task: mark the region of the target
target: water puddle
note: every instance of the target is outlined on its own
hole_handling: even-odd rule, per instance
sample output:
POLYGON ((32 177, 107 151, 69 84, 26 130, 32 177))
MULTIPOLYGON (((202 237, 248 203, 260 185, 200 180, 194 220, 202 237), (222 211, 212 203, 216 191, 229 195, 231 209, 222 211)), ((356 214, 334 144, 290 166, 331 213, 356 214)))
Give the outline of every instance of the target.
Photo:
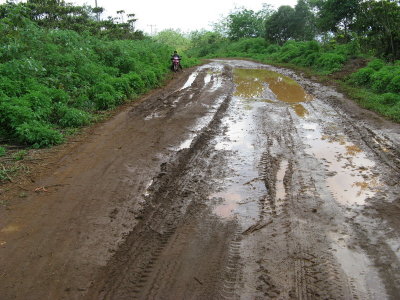
POLYGON ((334 242, 331 244, 334 254, 341 266, 343 270, 356 288, 362 294, 358 296, 362 299, 387 299, 387 296, 383 288, 384 284, 380 278, 378 271, 374 267, 367 255, 360 249, 353 248, 351 249, 346 246, 348 237, 343 237, 335 233, 331 233, 330 235, 334 242))
POLYGON ((154 181, 153 179, 151 180, 147 183, 144 193, 144 196, 147 197, 150 195, 150 191, 149 190, 154 181))
POLYGON ((159 113, 155 112, 154 112, 149 115, 145 117, 146 122, 148 120, 150 120, 155 118, 159 118, 161 117, 159 113))
POLYGON ((303 123, 305 143, 310 147, 306 151, 323 162, 328 173, 327 185, 335 199, 342 204, 349 205, 356 204, 363 205, 366 199, 374 195, 378 189, 379 183, 377 176, 372 173, 375 163, 367 158, 365 153, 357 146, 348 141, 345 136, 334 136, 322 134, 322 129, 316 123, 303 123))
POLYGON ((239 206, 239 202, 243 199, 242 195, 236 192, 236 193, 232 191, 228 192, 223 192, 212 194, 210 197, 211 200, 216 200, 222 202, 218 204, 214 210, 214 213, 219 216, 225 218, 229 218, 233 216, 235 212, 235 209, 239 206))
POLYGON ((212 75, 213 74, 207 73, 205 77, 204 78, 204 85, 206 85, 211 81, 212 75))
POLYGON ((284 183, 284 177, 286 173, 288 166, 288 162, 287 160, 283 160, 282 162, 281 160, 279 171, 278 169, 276 184, 276 200, 284 200, 286 196, 286 193, 284 183))
MULTIPOLYGON (((297 82, 290 78, 278 73, 263 69, 234 69, 234 81, 236 88, 233 95, 232 104, 229 114, 222 122, 226 127, 225 135, 216 140, 215 150, 232 152, 232 160, 229 164, 230 175, 228 179, 229 183, 222 192, 211 195, 210 199, 216 202, 214 213, 220 217, 227 218, 238 216, 242 223, 250 224, 258 218, 258 202, 267 192, 265 186, 260 178, 258 167, 263 148, 257 135, 256 124, 254 117, 258 115, 257 111, 268 105, 290 106, 298 116, 303 117, 309 114, 303 104, 313 99, 297 82)), ((286 194, 283 180, 288 167, 288 161, 284 160, 277 175, 276 192, 277 199, 284 201, 286 194)))
POLYGON ((289 105, 299 117, 304 117, 308 115, 308 112, 302 103, 308 102, 314 99, 312 96, 306 93, 302 86, 292 79, 279 73, 263 69, 234 69, 234 81, 236 85, 236 90, 234 95, 243 99, 250 100, 255 100, 269 102, 282 102, 289 105))
POLYGON ((186 88, 190 87, 195 80, 199 73, 197 72, 193 72, 189 77, 186 82, 179 90, 182 90, 186 88))

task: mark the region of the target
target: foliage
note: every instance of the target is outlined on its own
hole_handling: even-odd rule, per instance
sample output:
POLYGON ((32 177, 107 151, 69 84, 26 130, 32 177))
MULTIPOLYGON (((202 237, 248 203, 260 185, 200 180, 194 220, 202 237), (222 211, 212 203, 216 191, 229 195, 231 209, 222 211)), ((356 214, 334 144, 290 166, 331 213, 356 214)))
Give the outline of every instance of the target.
MULTIPOLYGON (((101 35, 90 33, 92 29, 88 19, 78 16, 76 22, 82 18, 85 30, 53 29, 57 26, 64 27, 62 20, 69 14, 59 17, 56 9, 50 14, 50 8, 44 7, 42 12, 48 20, 42 24, 43 19, 31 21, 39 13, 28 5, 38 5, 42 1, 37 0, 18 4, 8 3, 0 6, 0 48, 0 134, 3 140, 38 147, 45 147, 61 143, 63 139, 63 132, 67 132, 69 128, 76 128, 90 123, 93 115, 96 111, 110 109, 160 84, 169 69, 170 57, 173 47, 147 39, 141 40, 128 40, 108 39, 101 35)), ((185 67, 198 62, 184 56, 182 62, 185 67)), ((44 4, 59 9, 57 1, 43 0, 44 4)))
POLYGON ((368 49, 372 51, 374 55, 385 57, 391 60, 398 59, 400 58, 400 5, 394 1, 386 0, 376 2, 378 1, 367 0, 360 3, 360 12, 357 18, 356 25, 357 32, 365 49, 368 49))
POLYGON ((343 34, 343 38, 347 43, 350 39, 349 32, 353 25, 355 21, 355 17, 358 13, 359 7, 359 0, 317 0, 313 1, 314 7, 318 8, 317 19, 317 25, 321 31, 329 31, 334 32, 338 34, 343 34))
POLYGON ((266 39, 277 44, 281 45, 291 38, 294 35, 295 25, 293 21, 295 17, 295 11, 292 7, 288 6, 280 6, 278 11, 271 15, 271 17, 267 20, 266 25, 266 39))
POLYGON ((295 8, 288 6, 282 6, 268 18, 265 23, 266 29, 266 34, 265 36, 268 41, 281 45, 291 39, 301 41, 312 40, 316 34, 315 19, 307 3, 303 0, 299 0, 295 8))
POLYGON ((190 39, 183 34, 180 30, 176 30, 168 29, 169 30, 164 30, 155 35, 153 39, 160 43, 167 45, 179 52, 181 52, 187 50, 190 46, 190 39))
MULTIPOLYGON (((352 74, 349 80, 350 83, 355 84, 361 87, 370 88, 374 92, 379 94, 388 93, 400 94, 400 63, 390 64, 385 64, 382 60, 376 59, 372 61, 364 68, 359 69, 358 71, 352 74)), ((384 100, 388 103, 392 100, 384 100)), ((392 96, 388 96, 387 95, 388 99, 392 96)))
POLYGON ((144 39, 143 32, 135 30, 135 21, 134 14, 127 14, 124 22, 125 11, 118 11, 119 16, 115 18, 110 17, 104 20, 100 20, 100 15, 103 11, 102 7, 95 8, 88 6, 77 6, 67 2, 58 0, 27 0, 26 3, 21 3, 16 4, 12 1, 9 1, 5 4, 0 6, 0 18, 11 18, 13 24, 20 26, 29 19, 42 28, 53 29, 73 30, 79 33, 88 32, 93 35, 111 38, 112 39, 144 39))
POLYGON ((0 157, 3 156, 5 156, 6 152, 7 152, 5 148, 0 146, 0 157))
POLYGON ((229 15, 227 21, 228 32, 228 37, 233 40, 237 40, 241 38, 259 37, 263 36, 263 20, 257 13, 252 10, 245 9, 243 8, 229 15))
POLYGON ((264 23, 266 19, 272 12, 270 5, 264 3, 263 8, 259 11, 255 11, 244 8, 237 8, 224 18, 218 23, 214 24, 214 31, 220 34, 220 35, 228 37, 231 40, 237 40, 242 38, 261 37, 265 37, 265 28, 264 23))

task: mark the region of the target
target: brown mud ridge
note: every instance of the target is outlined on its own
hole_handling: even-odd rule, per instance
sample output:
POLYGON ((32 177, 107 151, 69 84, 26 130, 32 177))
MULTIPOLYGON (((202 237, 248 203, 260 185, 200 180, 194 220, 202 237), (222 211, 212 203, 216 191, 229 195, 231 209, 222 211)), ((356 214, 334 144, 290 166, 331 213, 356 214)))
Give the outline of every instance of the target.
MULTIPOLYGON (((332 88, 310 81, 291 71, 245 61, 222 61, 216 60, 175 78, 168 86, 151 94, 133 108, 127 109, 93 130, 93 134, 72 148, 31 183, 23 185, 27 198, 10 200, 10 209, 0 209, 0 299, 398 299, 400 292, 400 186, 400 127, 358 107, 332 88)), ((2 200, 16 194, 11 190, 0 195, 2 200)))

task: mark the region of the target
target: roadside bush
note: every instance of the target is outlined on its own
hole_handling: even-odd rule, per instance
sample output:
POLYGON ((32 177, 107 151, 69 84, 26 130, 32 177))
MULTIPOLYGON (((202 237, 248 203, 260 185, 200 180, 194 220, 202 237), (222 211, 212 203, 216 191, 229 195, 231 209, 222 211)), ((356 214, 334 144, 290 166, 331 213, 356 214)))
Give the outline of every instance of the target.
POLYGON ((390 106, 394 106, 400 104, 400 96, 399 94, 389 93, 384 93, 386 94, 382 94, 381 101, 382 104, 390 106))
MULTIPOLYGON (((395 66, 385 66, 383 67, 377 71, 371 76, 372 90, 378 93, 383 93, 387 91, 389 91, 388 88, 392 81, 396 76, 400 76, 400 68, 395 66)), ((396 86, 392 86, 392 88, 396 88, 396 86)))
POLYGON ((127 79, 129 85, 133 92, 138 94, 144 92, 145 90, 145 85, 142 79, 137 73, 131 72, 123 75, 122 78, 127 79))
POLYGON ((371 67, 367 67, 359 69, 356 73, 351 74, 349 82, 360 86, 366 86, 370 84, 372 75, 374 74, 375 70, 371 67))
MULTIPOLYGON (((91 122, 93 112, 113 108, 127 100, 138 95, 159 84, 169 71, 170 57, 173 48, 150 40, 111 40, 92 35, 88 32, 78 32, 62 29, 49 29, 40 27, 20 14, 16 20, 18 24, 8 17, 0 19, 0 135, 4 140, 42 147, 59 143, 62 139, 62 132, 67 132, 69 128, 76 128, 91 122)), ((197 58, 189 58, 182 54, 185 68, 198 63, 197 58)))
POLYGON ((33 121, 29 123, 24 123, 16 128, 16 135, 19 141, 25 144, 30 145, 34 148, 48 147, 49 146, 59 144, 63 141, 63 137, 61 133, 56 130, 52 129, 49 125, 41 123, 37 121, 33 121))
POLYGON ((280 50, 280 46, 276 44, 271 44, 273 45, 269 45, 266 49, 267 50, 265 50, 267 54, 271 54, 279 51, 280 50))
POLYGON ((370 61, 367 66, 368 67, 374 69, 376 71, 380 70, 384 65, 385 67, 385 62, 383 60, 379 59, 375 59, 371 61, 370 61))
POLYGON ((335 53, 323 53, 316 61, 315 68, 322 71, 321 73, 329 74, 336 71, 340 70, 343 64, 346 60, 346 58, 342 55, 335 53))
POLYGON ((64 128, 73 127, 79 127, 85 125, 89 123, 91 119, 91 115, 88 113, 79 109, 73 108, 74 107, 69 107, 66 105, 62 103, 58 103, 55 107, 55 122, 60 126, 64 128))
POLYGON ((396 93, 400 93, 400 73, 399 75, 395 75, 391 80, 387 87, 387 89, 389 92, 396 93))
POLYGON ((0 104, 0 123, 1 127, 5 129, 9 132, 12 133, 16 127, 25 122, 31 121, 35 119, 35 115, 31 107, 30 103, 25 100, 27 99, 17 98, 2 98, 0 104))
POLYGON ((297 58, 302 55, 305 47, 304 43, 301 43, 290 41, 284 44, 276 56, 278 60, 278 61, 287 63, 294 59, 295 58, 297 58))

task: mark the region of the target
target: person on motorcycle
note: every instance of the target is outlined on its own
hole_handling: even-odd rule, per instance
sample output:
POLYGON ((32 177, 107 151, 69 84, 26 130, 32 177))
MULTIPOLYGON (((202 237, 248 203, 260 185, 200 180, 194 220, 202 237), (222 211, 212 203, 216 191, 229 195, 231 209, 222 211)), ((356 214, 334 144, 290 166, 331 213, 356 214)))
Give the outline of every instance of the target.
POLYGON ((180 63, 181 59, 181 58, 178 54, 176 50, 175 50, 172 56, 171 57, 172 66, 171 64, 171 69, 172 71, 174 66, 173 63, 174 59, 178 59, 179 61, 179 67, 182 71, 182 67, 180 63))

